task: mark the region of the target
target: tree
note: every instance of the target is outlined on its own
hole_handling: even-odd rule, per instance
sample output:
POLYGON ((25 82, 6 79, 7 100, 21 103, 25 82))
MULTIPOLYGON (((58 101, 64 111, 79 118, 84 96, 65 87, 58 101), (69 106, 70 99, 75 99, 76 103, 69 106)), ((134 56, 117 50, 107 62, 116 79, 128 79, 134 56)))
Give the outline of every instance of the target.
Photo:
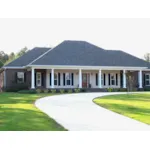
POLYGON ((136 85, 136 81, 134 75, 134 73, 130 71, 128 71, 126 72, 127 84, 127 90, 128 92, 133 91, 135 90, 135 86, 137 89, 138 85, 136 85))
POLYGON ((14 60, 15 59, 15 55, 14 52, 11 52, 9 56, 9 60, 14 60))
POLYGON ((0 51, 0 60, 2 60, 5 54, 3 51, 0 51))
POLYGON ((2 51, 0 51, 0 60, 2 64, 3 62, 3 64, 9 60, 9 56, 2 51))
POLYGON ((3 64, 1 60, 0 61, 0 68, 3 67, 4 64, 3 64))
POLYGON ((20 57, 25 54, 28 50, 28 49, 29 48, 25 47, 23 48, 17 53, 17 57, 20 57))
POLYGON ((144 59, 148 62, 150 62, 150 53, 146 53, 144 56, 144 59))

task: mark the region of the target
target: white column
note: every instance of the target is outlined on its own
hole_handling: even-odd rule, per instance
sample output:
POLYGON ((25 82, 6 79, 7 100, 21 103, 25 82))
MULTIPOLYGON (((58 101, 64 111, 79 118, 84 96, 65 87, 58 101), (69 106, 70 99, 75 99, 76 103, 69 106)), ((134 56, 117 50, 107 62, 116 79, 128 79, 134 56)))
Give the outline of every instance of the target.
POLYGON ((126 88, 126 70, 123 70, 123 88, 126 88))
POLYGON ((138 73, 138 78, 139 84, 139 88, 143 88, 142 83, 142 71, 141 69, 138 73))
POLYGON ((51 88, 54 88, 54 69, 51 69, 51 88))
POLYGON ((33 68, 31 68, 31 89, 35 89, 35 69, 33 68))
POLYGON ((79 69, 79 88, 82 88, 82 71, 83 70, 79 69))
POLYGON ((99 70, 98 79, 99 82, 98 83, 99 88, 102 88, 101 81, 101 73, 102 75, 101 70, 99 70))

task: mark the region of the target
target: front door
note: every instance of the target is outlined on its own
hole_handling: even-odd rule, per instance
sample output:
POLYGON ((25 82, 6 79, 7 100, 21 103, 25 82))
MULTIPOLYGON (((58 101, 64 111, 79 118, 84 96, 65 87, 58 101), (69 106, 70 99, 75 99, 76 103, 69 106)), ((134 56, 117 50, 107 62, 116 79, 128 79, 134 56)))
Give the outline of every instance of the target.
POLYGON ((85 73, 83 73, 82 76, 82 87, 84 88, 88 88, 89 86, 89 74, 85 73))

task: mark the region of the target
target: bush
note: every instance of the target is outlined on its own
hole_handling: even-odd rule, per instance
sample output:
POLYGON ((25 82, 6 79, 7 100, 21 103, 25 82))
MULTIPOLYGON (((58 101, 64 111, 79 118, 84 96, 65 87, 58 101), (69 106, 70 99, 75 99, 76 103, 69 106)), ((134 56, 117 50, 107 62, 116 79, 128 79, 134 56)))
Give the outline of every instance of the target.
POLYGON ((79 87, 78 89, 73 90, 75 91, 75 93, 79 93, 80 91, 79 87))
POLYGON ((50 91, 48 89, 44 89, 43 91, 44 93, 48 93, 50 91))
POLYGON ((52 89, 51 92, 51 93, 55 94, 53 93, 56 93, 56 89, 52 89))
POLYGON ((70 90, 69 88, 68 93, 72 93, 73 92, 71 88, 70 90))
POLYGON ((121 87, 120 92, 127 92, 127 89, 126 88, 122 88, 121 87))
POLYGON ((42 89, 36 89, 37 94, 38 93, 42 93, 42 89))
POLYGON ((107 88, 108 93, 109 92, 113 92, 113 88, 107 88))
POLYGON ((14 83, 13 82, 12 86, 6 87, 5 90, 7 92, 17 92, 23 90, 28 90, 28 85, 23 83, 18 83, 20 84, 14 83))
POLYGON ((86 92, 86 90, 87 89, 83 88, 82 87, 81 92, 86 92))
POLYGON ((112 89, 113 92, 117 92, 121 91, 117 88, 112 89))
POLYGON ((150 88, 146 87, 145 86, 144 91, 150 91, 150 88))
POLYGON ((60 89, 60 93, 62 94, 66 92, 65 91, 64 89, 60 89))
POLYGON ((18 93, 23 94, 36 94, 37 93, 36 90, 32 89, 33 90, 22 90, 18 91, 18 93))

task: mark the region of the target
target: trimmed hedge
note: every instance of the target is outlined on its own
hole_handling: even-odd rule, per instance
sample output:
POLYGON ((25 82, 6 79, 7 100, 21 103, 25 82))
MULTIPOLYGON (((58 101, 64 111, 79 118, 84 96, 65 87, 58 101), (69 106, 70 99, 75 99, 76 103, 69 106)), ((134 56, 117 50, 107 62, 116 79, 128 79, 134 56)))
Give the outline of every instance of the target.
POLYGON ((18 93, 23 94, 36 94, 37 93, 36 90, 32 90, 34 89, 30 90, 22 90, 18 91, 18 93))
POLYGON ((148 87, 146 87, 142 90, 146 91, 150 91, 150 88, 148 87))
POLYGON ((28 90, 28 85, 23 83, 19 83, 21 84, 13 84, 12 86, 8 87, 5 88, 4 91, 9 92, 17 92, 23 90, 28 90))

